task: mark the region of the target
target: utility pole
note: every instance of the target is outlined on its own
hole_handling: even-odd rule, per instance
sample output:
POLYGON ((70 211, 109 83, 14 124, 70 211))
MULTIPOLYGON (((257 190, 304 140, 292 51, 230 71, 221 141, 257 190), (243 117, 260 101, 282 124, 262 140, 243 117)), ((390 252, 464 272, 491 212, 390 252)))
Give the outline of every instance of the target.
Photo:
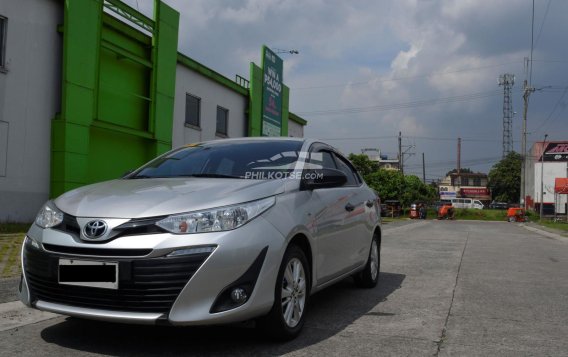
POLYGON ((545 134, 543 143, 542 144, 541 166, 540 189, 540 221, 542 221, 543 217, 543 201, 544 195, 543 188, 544 190, 543 180, 544 174, 543 176, 544 166, 544 159, 546 148, 546 140, 549 134, 545 134))
POLYGON ((404 176, 403 164, 402 147, 402 139, 401 132, 399 132, 398 141, 398 147, 399 165, 399 169, 403 176, 404 176))
POLYGON ((423 171, 422 169, 423 173, 423 183, 426 184, 425 166, 425 160, 424 151, 422 154, 422 161, 423 171))
POLYGON ((461 139, 462 138, 458 137, 457 148, 457 173, 459 176, 461 169, 461 139))
POLYGON ((526 210, 527 208, 525 197, 526 197, 526 183, 527 149, 527 118, 529 99, 531 93, 535 91, 535 89, 529 85, 527 80, 525 78, 523 85, 523 98, 524 102, 523 115, 522 131, 521 150, 521 157, 522 161, 521 170, 521 177, 520 202, 526 210))

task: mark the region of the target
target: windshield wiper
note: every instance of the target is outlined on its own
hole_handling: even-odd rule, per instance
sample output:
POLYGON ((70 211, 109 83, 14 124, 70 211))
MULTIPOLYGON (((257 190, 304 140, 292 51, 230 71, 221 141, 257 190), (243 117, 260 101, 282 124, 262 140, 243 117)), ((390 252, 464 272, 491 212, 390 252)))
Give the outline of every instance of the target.
POLYGON ((126 177, 126 179, 140 179, 151 178, 155 178, 155 176, 141 175, 134 175, 136 176, 126 177))
POLYGON ((179 175, 179 177, 189 177, 218 178, 228 178, 241 179, 244 177, 240 176, 230 175, 211 173, 194 173, 196 174, 184 175, 179 175))

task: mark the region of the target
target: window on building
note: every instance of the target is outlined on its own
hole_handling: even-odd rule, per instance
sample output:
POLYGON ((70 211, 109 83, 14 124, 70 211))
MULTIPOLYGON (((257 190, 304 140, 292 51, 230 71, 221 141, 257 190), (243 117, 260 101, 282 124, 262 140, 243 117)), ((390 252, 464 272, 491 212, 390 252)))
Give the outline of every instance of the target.
POLYGON ((7 23, 7 19, 4 17, 0 16, 0 68, 4 68, 5 67, 6 51, 6 37, 7 23))
POLYGON ((469 186, 469 178, 467 177, 462 177, 461 180, 461 185, 464 186, 469 186))
POLYGON ((201 99, 188 93, 186 96, 186 104, 185 119, 185 123, 196 127, 200 127, 200 103, 201 99))
POLYGON ((219 134, 224 136, 228 136, 228 118, 229 110, 219 106, 217 106, 216 127, 216 134, 219 134))
POLYGON ((479 177, 474 177, 473 180, 473 186, 481 186, 481 178, 479 177))

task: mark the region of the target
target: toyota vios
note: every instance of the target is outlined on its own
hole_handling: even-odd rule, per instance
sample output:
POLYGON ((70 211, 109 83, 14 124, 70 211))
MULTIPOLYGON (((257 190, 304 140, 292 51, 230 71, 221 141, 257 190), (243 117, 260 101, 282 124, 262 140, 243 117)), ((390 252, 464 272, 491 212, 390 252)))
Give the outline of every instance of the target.
POLYGON ((189 145, 170 151, 120 179, 89 185, 66 193, 44 205, 27 234, 22 251, 23 276, 20 286, 20 298, 26 305, 42 310, 84 318, 140 324, 203 325, 228 323, 255 319, 262 330, 277 338, 286 339, 295 337, 301 330, 311 294, 348 276, 353 276, 357 285, 370 288, 376 286, 379 276, 381 235, 377 199, 348 161, 334 149, 322 142, 299 139, 244 138, 207 142, 189 145))

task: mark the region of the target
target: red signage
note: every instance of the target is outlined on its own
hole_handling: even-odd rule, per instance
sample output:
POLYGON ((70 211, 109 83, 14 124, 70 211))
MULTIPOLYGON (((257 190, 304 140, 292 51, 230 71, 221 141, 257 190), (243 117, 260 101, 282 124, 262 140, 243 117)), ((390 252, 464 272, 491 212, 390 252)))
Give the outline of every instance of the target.
POLYGON ((555 178, 555 193, 562 194, 568 194, 568 178, 555 178))
POLYGON ((490 195, 490 190, 487 188, 461 188, 461 195, 464 196, 470 195, 473 196, 485 196, 490 195))
POLYGON ((539 156, 539 161, 542 160, 546 162, 564 162, 568 161, 568 142, 552 142, 547 144, 546 150, 544 152, 544 158, 539 156))

